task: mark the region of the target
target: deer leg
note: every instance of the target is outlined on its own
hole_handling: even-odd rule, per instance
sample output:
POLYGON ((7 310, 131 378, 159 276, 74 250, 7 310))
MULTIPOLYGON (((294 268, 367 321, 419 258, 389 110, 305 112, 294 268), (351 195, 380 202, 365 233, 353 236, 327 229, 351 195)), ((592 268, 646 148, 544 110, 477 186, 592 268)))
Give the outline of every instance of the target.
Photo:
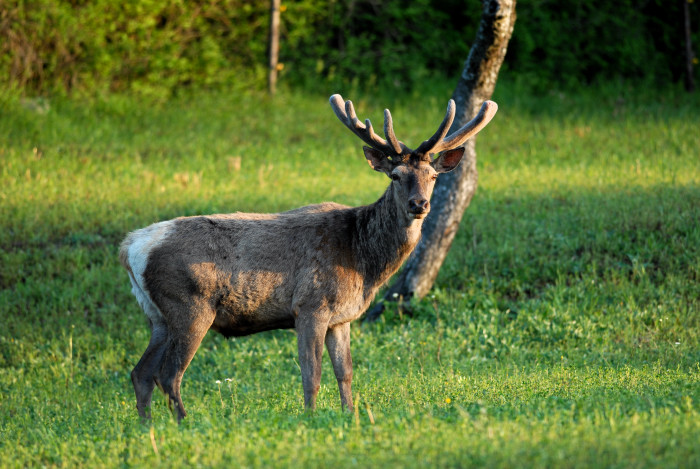
POLYGON ((158 322, 150 321, 151 329, 151 335, 149 343, 143 355, 131 373, 131 377, 135 392, 137 403, 137 409, 141 418, 146 419, 150 419, 150 408, 152 393, 155 386, 154 378, 161 366, 162 361, 166 346, 168 335, 166 326, 164 322, 158 322))
POLYGON ((304 395, 305 408, 308 410, 314 410, 316 406, 316 399, 320 388, 321 372, 321 367, 323 351, 323 344, 327 329, 327 324, 321 324, 317 321, 312 320, 310 321, 297 321, 295 327, 297 332, 299 357, 304 395))
POLYGON ((350 322, 329 328, 326 334, 325 341, 338 384, 341 401, 341 406, 343 410, 352 411, 353 406, 351 386, 353 373, 352 368, 352 361, 350 347, 350 322))
POLYGON ((178 423, 187 415, 180 394, 180 387, 183 375, 195 354, 202 340, 213 323, 215 315, 214 311, 206 307, 186 308, 186 313, 178 315, 181 322, 177 324, 177 331, 171 328, 161 368, 156 376, 156 384, 161 388, 168 398, 169 407, 177 414, 178 423))

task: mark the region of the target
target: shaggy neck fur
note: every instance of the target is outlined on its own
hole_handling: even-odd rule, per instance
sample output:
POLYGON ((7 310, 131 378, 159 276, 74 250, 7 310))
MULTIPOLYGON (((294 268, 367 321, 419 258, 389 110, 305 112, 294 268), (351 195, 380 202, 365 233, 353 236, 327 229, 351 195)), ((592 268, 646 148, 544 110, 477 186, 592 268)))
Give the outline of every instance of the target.
POLYGON ((381 198, 373 204, 358 208, 356 223, 356 235, 353 242, 353 248, 357 255, 357 263, 358 271, 364 275, 365 286, 364 291, 365 297, 373 297, 377 289, 389 279, 399 268, 414 249, 420 238, 423 219, 414 219, 408 216, 406 209, 400 206, 395 199, 393 188, 391 184, 381 198))

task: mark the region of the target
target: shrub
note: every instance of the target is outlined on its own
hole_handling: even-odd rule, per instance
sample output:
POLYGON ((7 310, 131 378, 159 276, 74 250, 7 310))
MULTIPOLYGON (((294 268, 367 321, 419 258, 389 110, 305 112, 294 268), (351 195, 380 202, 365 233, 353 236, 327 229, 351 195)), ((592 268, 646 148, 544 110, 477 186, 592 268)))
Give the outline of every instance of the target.
MULTIPOLYGON (((18 88, 26 93, 128 91, 165 97, 183 87, 263 87, 265 78, 269 15, 267 2, 244 0, 135 0, 127 2, 104 0, 17 0, 6 2, 0 14, 0 86, 18 88)), ((280 60, 284 65, 281 81, 297 86, 317 87, 321 82, 332 88, 349 84, 366 87, 380 86, 405 90, 436 76, 457 77, 477 29, 481 10, 480 1, 462 2, 455 0, 300 0, 283 5, 280 60)), ((543 90, 553 86, 568 87, 615 78, 660 83, 680 80, 685 65, 682 4, 657 0, 607 2, 603 0, 579 0, 565 3, 552 0, 520 0, 517 6, 518 18, 504 68, 518 79, 543 90)), ((692 30, 698 31, 698 2, 691 3, 692 30)))

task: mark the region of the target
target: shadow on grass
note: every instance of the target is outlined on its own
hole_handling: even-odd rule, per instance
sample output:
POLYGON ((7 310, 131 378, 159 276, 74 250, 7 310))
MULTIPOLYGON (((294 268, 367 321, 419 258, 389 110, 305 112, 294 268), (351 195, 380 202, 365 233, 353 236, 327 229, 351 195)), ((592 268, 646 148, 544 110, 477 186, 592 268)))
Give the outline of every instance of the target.
POLYGON ((554 196, 527 196, 516 198, 495 194, 480 197, 467 212, 460 231, 444 266, 439 281, 443 287, 461 290, 475 283, 489 289, 496 289, 502 297, 514 302, 540 296, 547 287, 562 281, 575 284, 585 278, 597 278, 602 282, 615 282, 619 280, 663 282, 670 277, 678 276, 697 283, 700 279, 700 186, 677 187, 662 185, 649 188, 629 188, 624 190, 599 192, 578 190, 572 193, 554 196))

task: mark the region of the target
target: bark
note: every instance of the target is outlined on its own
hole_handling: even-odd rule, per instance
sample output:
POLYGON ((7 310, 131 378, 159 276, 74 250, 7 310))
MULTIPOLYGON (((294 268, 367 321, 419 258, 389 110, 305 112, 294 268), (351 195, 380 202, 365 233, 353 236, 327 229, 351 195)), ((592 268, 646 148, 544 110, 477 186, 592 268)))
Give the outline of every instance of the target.
POLYGON ((271 0, 270 5, 270 26, 269 61, 268 84, 268 90, 270 95, 274 95, 276 91, 278 68, 279 38, 280 14, 280 6, 281 0, 271 0))
MULTIPOLYGON (((424 297, 432 287, 459 227, 464 211, 468 206, 476 190, 478 175, 476 166, 475 137, 465 143, 466 152, 462 162, 457 169, 438 178, 431 201, 432 210, 423 224, 422 239, 400 273, 386 292, 383 298, 367 313, 366 320, 375 320, 383 313, 385 301, 404 301, 414 297, 424 297)), ((482 14, 478 31, 461 75, 452 96, 457 106, 457 116, 449 132, 459 128, 475 116, 484 100, 490 99, 494 91, 499 70, 502 64, 515 22, 515 0, 484 0, 482 14)))

